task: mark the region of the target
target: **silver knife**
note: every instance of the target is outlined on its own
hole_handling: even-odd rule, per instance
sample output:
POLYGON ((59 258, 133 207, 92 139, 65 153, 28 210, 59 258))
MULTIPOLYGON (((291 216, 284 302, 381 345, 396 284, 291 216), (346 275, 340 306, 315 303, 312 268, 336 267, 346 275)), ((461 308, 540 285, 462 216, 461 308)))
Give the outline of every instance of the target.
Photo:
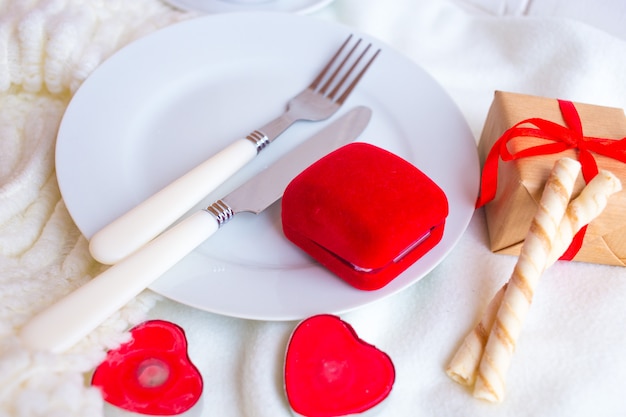
POLYGON ((196 212, 134 253, 108 269, 34 317, 21 329, 20 336, 25 345, 33 350, 65 351, 94 329, 214 233, 234 216, 244 211, 258 214, 280 198, 289 182, 308 166, 330 152, 356 139, 368 124, 371 117, 371 110, 366 107, 356 107, 291 151, 228 195, 203 210, 196 212))

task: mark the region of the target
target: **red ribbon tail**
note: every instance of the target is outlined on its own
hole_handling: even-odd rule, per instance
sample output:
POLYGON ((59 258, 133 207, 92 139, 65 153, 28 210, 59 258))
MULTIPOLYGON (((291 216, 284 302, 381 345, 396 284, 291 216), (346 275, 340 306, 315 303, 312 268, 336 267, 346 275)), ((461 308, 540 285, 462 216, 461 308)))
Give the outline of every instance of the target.
POLYGON ((561 260, 570 261, 574 258, 579 251, 582 246, 585 233, 586 233, 587 226, 585 226, 579 230, 579 231, 574 237, 569 247, 559 259, 561 260))

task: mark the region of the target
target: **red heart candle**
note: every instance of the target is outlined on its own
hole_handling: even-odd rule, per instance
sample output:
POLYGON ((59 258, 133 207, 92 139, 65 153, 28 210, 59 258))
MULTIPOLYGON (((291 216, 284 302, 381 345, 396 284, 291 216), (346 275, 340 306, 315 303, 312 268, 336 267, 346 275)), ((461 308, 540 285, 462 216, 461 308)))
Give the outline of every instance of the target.
POLYGON ((284 371, 286 395, 294 413, 308 417, 329 417, 344 416, 362 413, 372 409, 380 403, 389 395, 395 380, 395 369, 389 356, 375 347, 361 340, 350 325, 334 315, 318 315, 309 318, 300 323, 294 331, 288 345, 284 371))
POLYGON ((199 400, 203 387, 202 377, 189 358, 187 351, 187 343, 184 331, 173 323, 154 319, 141 324, 131 330, 131 340, 114 350, 109 351, 105 360, 96 369, 92 378, 92 385, 99 387, 105 400, 110 403, 128 411, 154 415, 175 415, 187 411, 199 400))

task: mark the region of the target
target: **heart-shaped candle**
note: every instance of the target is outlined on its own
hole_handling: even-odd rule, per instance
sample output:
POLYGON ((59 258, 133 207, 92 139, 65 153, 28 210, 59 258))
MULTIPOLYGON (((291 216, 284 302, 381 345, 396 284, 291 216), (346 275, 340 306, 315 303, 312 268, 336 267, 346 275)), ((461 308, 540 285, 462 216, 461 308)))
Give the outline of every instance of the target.
POLYGON ((105 400, 114 405, 129 411, 153 415, 175 415, 187 411, 199 400, 203 387, 202 377, 189 358, 187 351, 187 341, 183 330, 175 324, 159 320, 143 322, 131 330, 131 340, 114 350, 109 351, 105 360, 96 368, 92 380, 92 385, 99 387, 105 400))
POLYGON ((334 315, 316 315, 301 322, 294 331, 288 345, 285 363, 285 386, 287 398, 294 413, 308 417, 329 417, 344 416, 362 413, 371 409, 383 401, 389 394, 395 380, 395 369, 389 356, 374 346, 361 340, 350 325, 334 315))

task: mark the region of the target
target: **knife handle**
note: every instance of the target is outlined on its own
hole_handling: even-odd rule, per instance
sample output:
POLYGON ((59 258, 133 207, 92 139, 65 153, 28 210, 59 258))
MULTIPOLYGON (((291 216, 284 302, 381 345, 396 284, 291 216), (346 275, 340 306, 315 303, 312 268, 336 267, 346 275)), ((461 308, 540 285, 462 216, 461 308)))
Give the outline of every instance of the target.
POLYGON ((109 268, 34 317, 21 329, 20 336, 26 347, 35 350, 45 350, 58 353, 67 350, 130 301, 150 284, 219 229, 219 225, 215 217, 204 210, 200 210, 167 231, 136 252, 109 268))
POLYGON ((239 139, 130 210, 94 234, 90 240, 89 250, 94 258, 101 263, 110 265, 116 263, 141 247, 165 230, 222 183, 255 157, 257 153, 256 145, 248 139, 239 139))

